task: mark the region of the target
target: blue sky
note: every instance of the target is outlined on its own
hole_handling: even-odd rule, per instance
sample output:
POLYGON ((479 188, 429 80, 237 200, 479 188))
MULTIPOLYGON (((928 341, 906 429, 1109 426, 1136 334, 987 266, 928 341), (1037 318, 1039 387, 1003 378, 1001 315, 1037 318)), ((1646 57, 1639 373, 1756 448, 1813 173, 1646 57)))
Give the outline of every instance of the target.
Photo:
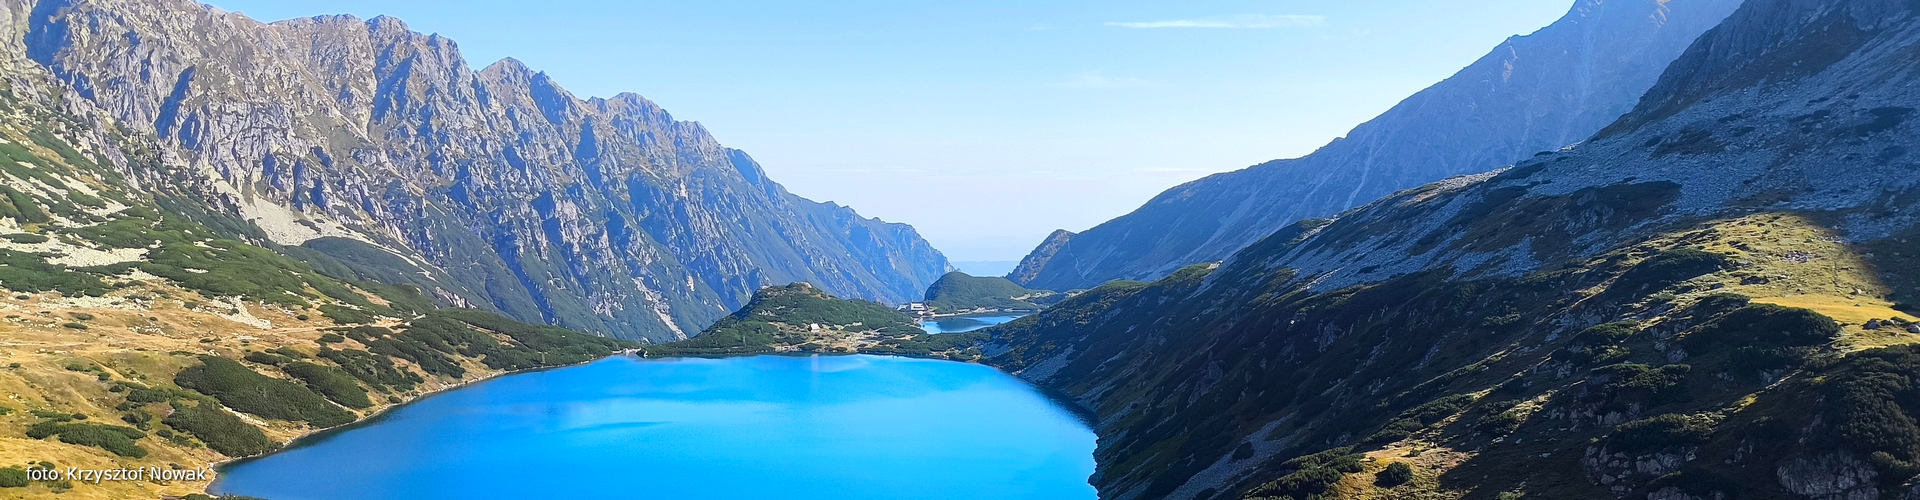
POLYGON ((1215 172, 1306 154, 1486 53, 1508 36, 1533 32, 1567 12, 1569 0, 1161 1, 958 1, 870 0, 811 2, 756 0, 651 1, 643 0, 442 1, 412 0, 213 0, 217 7, 268 20, 336 13, 397 16, 416 30, 455 38, 473 67, 511 56, 549 73, 582 98, 637 91, 683 119, 702 122, 725 144, 752 153, 776 179, 803 196, 849 204, 869 216, 912 224, 954 260, 1016 260, 1054 228, 1082 230, 1131 210, 1166 188, 1215 172))

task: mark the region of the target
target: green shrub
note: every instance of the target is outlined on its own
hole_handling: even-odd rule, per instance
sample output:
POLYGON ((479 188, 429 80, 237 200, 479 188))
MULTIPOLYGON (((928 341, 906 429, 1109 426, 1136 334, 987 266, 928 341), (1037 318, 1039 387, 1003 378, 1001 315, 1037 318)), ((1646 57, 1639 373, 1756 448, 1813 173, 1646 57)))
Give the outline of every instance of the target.
POLYGON ((1517 412, 1508 410, 1486 416, 1475 424, 1475 428, 1480 431, 1496 435, 1506 435, 1516 431, 1524 421, 1523 417, 1517 412))
POLYGON ((1744 346, 1734 348, 1728 367, 1736 373, 1748 373, 1770 371, 1794 368, 1802 365, 1813 353, 1813 348, 1803 347, 1767 347, 1744 346))
POLYGON ((398 368, 389 357, 378 356, 365 351, 351 349, 341 350, 323 348, 319 353, 319 357, 333 362, 349 374, 375 388, 396 388, 407 391, 425 380, 414 372, 398 368))
POLYGON ((1247 496, 1254 497, 1272 497, 1313 498, 1326 492, 1348 474, 1362 471, 1361 454, 1353 453, 1351 448, 1337 448, 1310 455, 1296 458, 1284 463, 1283 467, 1293 471, 1277 479, 1254 488, 1247 496))
POLYGON ((1752 304, 1730 312, 1683 339, 1681 345, 1690 350, 1704 350, 1719 346, 1745 346, 1792 347, 1824 345, 1841 335, 1841 327, 1833 319, 1810 310, 1766 304, 1752 304))
POLYGON ((163 420, 165 424, 175 429, 192 434, 213 450, 231 457, 241 457, 262 454, 277 448, 276 444, 257 428, 213 405, 205 404, 190 406, 174 403, 174 412, 163 420))
POLYGON ((1832 421, 1836 430, 1827 442, 1869 459, 1880 471, 1884 483, 1898 483, 1920 472, 1920 425, 1920 378, 1920 346, 1905 345, 1860 352, 1848 357, 1829 369, 1822 377, 1827 383, 1820 389, 1824 399, 1833 403, 1822 406, 1823 420, 1832 421))
POLYGON ((373 315, 362 310, 333 304, 327 304, 318 307, 322 315, 338 324, 362 324, 371 323, 376 319, 373 315))
POLYGON ((317 427, 331 427, 351 422, 353 415, 305 387, 290 381, 263 376, 232 360, 215 356, 200 356, 202 364, 182 370, 175 378, 176 384, 215 397, 223 404, 234 409, 264 417, 295 421, 305 421, 317 427))
POLYGON ((1398 418, 1391 421, 1378 431, 1364 439, 1365 444, 1383 444, 1398 441, 1406 438, 1419 431, 1424 430, 1427 426, 1417 420, 1409 418, 1398 418))
POLYGON ((36 293, 53 291, 69 297, 88 296, 97 297, 104 296, 110 289, 97 275, 78 271, 63 266, 47 263, 44 256, 0 250, 0 287, 17 292, 36 293))
POLYGON ((12 242, 22 244, 33 244, 44 243, 50 240, 48 237, 42 235, 25 233, 18 233, 5 235, 4 238, 12 242))
POLYGON ((81 323, 75 322, 69 322, 62 325, 65 328, 75 330, 87 330, 90 328, 86 325, 81 323))
POLYGON ((68 315, 72 318, 79 321, 90 321, 95 319, 95 316, 91 314, 82 312, 73 312, 68 315))
POLYGON ((989 340, 987 334, 974 332, 947 334, 932 334, 916 331, 897 337, 885 339, 868 351, 878 354, 890 354, 912 356, 929 356, 936 353, 967 349, 989 340))
POLYGON ((147 450, 137 445, 134 441, 145 437, 145 433, 135 428, 89 423, 68 423, 57 420, 47 420, 34 425, 27 430, 26 435, 34 439, 43 439, 53 436, 58 436, 60 441, 67 443, 102 448, 123 457, 142 458, 148 454, 147 450))
POLYGON ((1440 398, 1421 405, 1402 414, 1402 418, 1409 418, 1414 419, 1425 425, 1432 425, 1440 422, 1453 415, 1457 414, 1474 401, 1475 397, 1468 394, 1457 394, 1440 398))
POLYGON ((291 360, 283 356, 265 352, 249 352, 243 359, 247 361, 261 364, 277 366, 288 362, 291 360))
POLYGON ((153 415, 142 411, 135 411, 123 415, 122 420, 138 429, 145 430, 150 427, 153 415))
POLYGON ((1457 394, 1439 398, 1403 412, 1380 430, 1364 439, 1365 443, 1374 444, 1387 443, 1404 439, 1461 411, 1476 399, 1470 394, 1457 394))
POLYGON ((305 362, 292 362, 282 366, 282 370, 289 375, 306 383, 310 388, 337 403, 352 408, 365 408, 373 406, 364 389, 361 388, 352 376, 338 369, 305 362))
POLYGON ((24 487, 29 484, 29 477, 25 469, 17 466, 0 468, 0 488, 15 488, 24 487))
POLYGON ((618 349, 638 346, 632 343, 584 334, 555 327, 528 324, 512 320, 489 312, 461 309, 444 309, 429 314, 429 318, 446 318, 508 337, 512 343, 501 343, 491 347, 475 344, 473 354, 485 356, 483 360, 491 368, 513 370, 538 367, 577 364, 600 358, 618 349))
POLYGON ((51 217, 31 196, 6 186, 0 186, 0 218, 13 218, 23 224, 46 223, 51 221, 51 217))
POLYGON ((317 342, 322 344, 339 343, 345 342, 346 338, 340 334, 334 333, 325 333, 318 338, 317 342))
POLYGON ((1681 248, 1662 252, 1645 260, 1624 272, 1609 290, 1627 293, 1635 293, 1664 288, 1700 276, 1718 271, 1729 265, 1729 259, 1722 255, 1691 248, 1681 248))
POLYGON ((1741 294, 1721 292, 1711 294, 1701 298, 1691 309, 1691 313, 1696 316, 1709 315, 1723 313, 1739 309, 1745 307, 1751 303, 1751 298, 1741 294))
POLYGON ((290 307, 304 307, 309 304, 305 299, 310 282, 317 283, 326 281, 304 266, 271 251, 236 241, 215 239, 205 242, 205 246, 183 242, 169 242, 149 251, 147 259, 138 265, 141 270, 173 281, 209 296, 235 296, 290 307))
POLYGON ((1593 373, 1607 379, 1603 389, 1609 393, 1636 392, 1651 394, 1664 392, 1679 385, 1691 370, 1691 366, 1684 364, 1673 364, 1656 368, 1648 365, 1633 363, 1623 363, 1594 369, 1593 373))
POLYGON ((1407 483, 1413 479, 1413 472, 1411 467, 1405 463, 1401 462, 1395 462, 1390 464, 1383 470, 1376 474, 1376 484, 1383 487, 1392 487, 1407 483))
POLYGON ((1711 437, 1717 423, 1716 419, 1707 416, 1672 414, 1663 414, 1656 417, 1620 424, 1606 440, 1608 449, 1633 455, 1648 453, 1679 446, 1692 446, 1706 443, 1711 437))
POLYGON ((123 383, 126 388, 126 400, 130 402, 139 403, 151 403, 165 401, 172 399, 173 395, 167 391, 145 387, 133 384, 123 383))

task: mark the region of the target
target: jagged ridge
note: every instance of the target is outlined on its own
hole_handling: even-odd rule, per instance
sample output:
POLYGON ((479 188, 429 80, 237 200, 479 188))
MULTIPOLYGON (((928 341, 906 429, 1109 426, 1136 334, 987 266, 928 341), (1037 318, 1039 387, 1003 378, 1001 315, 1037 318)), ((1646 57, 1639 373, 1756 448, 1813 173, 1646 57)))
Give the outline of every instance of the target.
MULTIPOLYGON (((327 16, 265 24, 183 0, 6 1, 7 32, 0 42, 13 75, 45 70, 70 87, 71 104, 98 109, 124 127, 159 137, 167 163, 204 173, 198 189, 222 210, 243 216, 282 246, 328 240, 314 250, 336 256, 341 240, 362 240, 344 266, 394 252, 430 279, 412 279, 446 303, 492 308, 520 318, 633 338, 666 339, 685 337, 738 306, 762 285, 807 281, 844 295, 888 301, 909 301, 949 267, 944 258, 909 227, 863 218, 843 206, 815 203, 789 194, 744 153, 723 147, 697 123, 677 121, 657 105, 633 94, 587 99, 574 97, 546 75, 509 58, 474 72, 449 38, 410 31, 398 19, 327 16)), ((134 168, 129 175, 152 181, 157 177, 134 168)))

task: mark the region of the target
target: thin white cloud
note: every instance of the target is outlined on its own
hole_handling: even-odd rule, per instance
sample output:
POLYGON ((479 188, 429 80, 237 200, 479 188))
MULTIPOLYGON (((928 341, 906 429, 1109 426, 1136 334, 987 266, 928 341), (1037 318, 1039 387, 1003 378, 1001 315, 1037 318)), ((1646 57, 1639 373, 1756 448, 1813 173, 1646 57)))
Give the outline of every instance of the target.
POLYGON ((1326 17, 1319 15, 1268 15, 1254 14, 1250 15, 1224 16, 1186 19, 1127 22, 1107 22, 1106 26, 1136 29, 1159 29, 1182 28, 1217 29, 1253 29, 1296 28, 1318 26, 1326 23, 1326 17))
POLYGON ((1089 72, 1080 74, 1064 81, 1053 83, 1054 87, 1082 89, 1105 89, 1154 87, 1159 85, 1147 80, 1135 77, 1113 77, 1104 75, 1098 72, 1089 72))

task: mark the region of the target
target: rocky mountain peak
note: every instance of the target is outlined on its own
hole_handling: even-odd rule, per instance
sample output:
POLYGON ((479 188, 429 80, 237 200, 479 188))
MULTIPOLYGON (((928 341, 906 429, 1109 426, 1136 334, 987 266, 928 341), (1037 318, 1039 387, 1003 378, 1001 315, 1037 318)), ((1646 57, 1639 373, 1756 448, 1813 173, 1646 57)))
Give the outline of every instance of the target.
POLYGON ((412 31, 398 19, 324 16, 267 24, 182 0, 99 0, 83 2, 10 0, 8 11, 33 13, 16 32, 0 25, 0 39, 18 43, 36 70, 65 83, 87 105, 158 138, 178 166, 204 165, 208 192, 281 246, 338 238, 393 252, 443 272, 421 285, 433 294, 491 307, 519 318, 626 336, 665 339, 696 331, 744 302, 758 286, 806 280, 838 295, 888 301, 912 300, 947 267, 944 259, 912 231, 795 198, 696 123, 675 121, 664 109, 635 95, 583 101, 549 76, 509 58, 474 72, 451 39, 412 31))
POLYGON ((1740 0, 1611 0, 1579 2, 1559 21, 1532 34, 1511 38, 1450 78, 1430 87, 1306 157, 1275 161, 1201 179, 1164 192, 1133 212, 1085 231, 1063 246, 1022 284, 1045 289, 1089 288, 1112 279, 1153 279, 1190 264, 1220 260, 1265 236, 1303 219, 1329 217, 1394 192, 1451 177, 1497 170, 1543 151, 1556 150, 1587 138, 1629 111, 1675 57, 1740 4, 1740 0))
POLYGON ((1765 28, 1741 30, 1714 30, 1703 35, 1693 49, 1683 55, 1644 97, 1637 107, 1602 135, 1610 135, 1669 116, 1708 97, 1816 74, 1861 49, 1877 32, 1906 24, 1906 20, 1915 14, 1912 2, 1897 0, 1862 0, 1836 4, 1810 0, 1766 3, 1736 13, 1740 25, 1765 28))

